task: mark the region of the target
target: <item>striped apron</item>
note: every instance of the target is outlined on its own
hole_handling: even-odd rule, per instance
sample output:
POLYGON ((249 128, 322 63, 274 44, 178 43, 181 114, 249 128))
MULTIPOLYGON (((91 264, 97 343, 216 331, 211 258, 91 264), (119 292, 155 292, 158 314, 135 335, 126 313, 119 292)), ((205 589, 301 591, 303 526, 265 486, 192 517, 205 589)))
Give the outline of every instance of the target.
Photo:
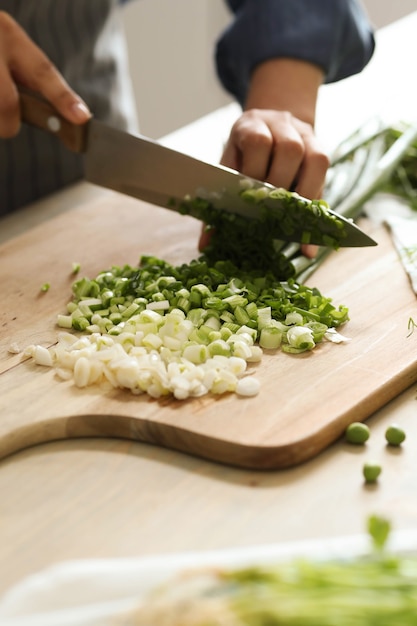
MULTIPOLYGON (((86 101, 94 116, 114 126, 132 131, 136 131, 135 105, 129 74, 128 61, 121 19, 120 6, 117 0, 0 0, 0 8, 13 16, 16 20, 54 63, 74 90, 86 101)), ((83 177, 83 158, 66 150, 56 138, 31 127, 24 125, 16 138, 0 139, 0 215, 4 215, 77 181, 83 177)))

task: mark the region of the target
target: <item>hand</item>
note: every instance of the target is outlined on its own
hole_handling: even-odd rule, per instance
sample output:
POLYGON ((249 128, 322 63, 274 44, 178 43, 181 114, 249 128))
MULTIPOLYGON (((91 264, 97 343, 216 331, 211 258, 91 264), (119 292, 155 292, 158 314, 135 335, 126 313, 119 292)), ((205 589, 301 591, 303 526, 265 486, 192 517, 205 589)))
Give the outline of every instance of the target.
POLYGON ((311 125, 294 117, 290 112, 265 109, 252 109, 244 112, 232 127, 221 161, 223 165, 237 170, 246 175, 259 180, 268 182, 275 186, 295 191, 306 198, 320 198, 330 160, 321 148, 311 125))
MULTIPOLYGON (((322 69, 302 60, 287 58, 274 58, 266 61, 257 66, 252 74, 244 111, 232 128, 220 163, 256 179, 267 181, 275 186, 293 190, 301 195, 312 199, 321 197, 329 162, 328 157, 320 146, 314 132, 315 112, 319 88, 322 83, 324 74, 322 69)), ((302 251, 306 256, 315 257, 317 246, 302 246, 302 251)), ((203 231, 198 244, 201 251, 209 242, 209 235, 203 231)))
MULTIPOLYGON (((220 163, 255 179, 268 182, 277 187, 293 190, 306 198, 320 198, 330 160, 321 148, 311 125, 296 118, 289 112, 283 111, 251 109, 243 113, 235 123, 232 128, 220 163)), ((199 249, 203 250, 209 242, 209 233, 202 230, 199 242, 199 249)), ((302 250, 306 256, 314 257, 318 247, 311 245, 303 245, 302 250)))
POLYGON ((0 110, 0 138, 10 138, 17 134, 20 127, 20 117, 19 98, 17 84, 39 93, 49 101, 65 118, 74 123, 85 123, 91 115, 87 106, 81 99, 68 85, 55 66, 9 14, 0 10, 0 83, 1 87, 0 110))

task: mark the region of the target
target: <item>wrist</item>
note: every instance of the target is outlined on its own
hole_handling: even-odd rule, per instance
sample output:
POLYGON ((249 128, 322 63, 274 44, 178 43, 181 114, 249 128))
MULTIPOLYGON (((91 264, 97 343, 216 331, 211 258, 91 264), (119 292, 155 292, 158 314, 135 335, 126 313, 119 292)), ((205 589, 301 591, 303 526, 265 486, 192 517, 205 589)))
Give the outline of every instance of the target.
POLYGON ((278 58, 266 61, 257 66, 252 74, 244 109, 270 109, 288 111, 297 118, 309 124, 314 127, 317 100, 319 88, 323 82, 324 73, 321 68, 308 62, 296 59, 284 58, 278 58))

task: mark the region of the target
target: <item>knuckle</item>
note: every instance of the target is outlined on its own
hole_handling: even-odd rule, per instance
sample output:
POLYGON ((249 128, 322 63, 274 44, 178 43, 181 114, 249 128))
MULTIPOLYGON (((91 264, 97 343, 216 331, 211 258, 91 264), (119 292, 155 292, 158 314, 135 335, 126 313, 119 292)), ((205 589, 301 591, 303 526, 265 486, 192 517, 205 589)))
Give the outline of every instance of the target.
POLYGON ((242 119, 251 122, 260 118, 262 118, 263 114, 262 110, 252 108, 254 109, 249 109, 245 111, 242 115, 242 119))
POLYGON ((310 162, 314 164, 314 169, 322 173, 326 172, 330 165, 330 159, 327 154, 320 150, 317 150, 312 152, 312 153, 308 155, 310 162))
POLYGON ((247 129, 246 132, 242 132, 241 134, 239 143, 240 147, 244 152, 248 150, 259 151, 271 150, 273 142, 271 136, 269 136, 264 132, 258 132, 254 130, 247 129))
POLYGON ((256 109, 249 109, 244 111, 243 111, 240 116, 236 123, 237 124, 244 122, 251 121, 257 118, 259 114, 258 110, 256 109))
POLYGON ((306 151, 304 145, 302 141, 294 137, 287 137, 281 139, 277 146, 278 151, 285 154, 288 158, 301 161, 304 157, 306 151))
POLYGON ((236 123, 232 133, 233 141, 242 151, 251 150, 271 150, 273 143, 273 139, 271 134, 265 125, 260 125, 250 118, 245 118, 236 123))
POLYGON ((234 123, 232 127, 232 130, 238 133, 251 129, 259 127, 259 123, 264 123, 264 121, 258 110, 251 109, 243 112, 240 116, 234 123))

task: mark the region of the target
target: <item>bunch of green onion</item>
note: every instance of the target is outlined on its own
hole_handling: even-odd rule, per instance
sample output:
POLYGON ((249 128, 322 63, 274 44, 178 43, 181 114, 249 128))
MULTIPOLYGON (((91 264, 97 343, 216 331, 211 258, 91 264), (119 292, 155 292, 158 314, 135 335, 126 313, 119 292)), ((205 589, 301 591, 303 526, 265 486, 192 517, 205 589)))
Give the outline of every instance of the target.
MULTIPOLYGON (((405 200, 410 207, 417 210, 417 124, 401 123, 390 125, 376 118, 370 120, 339 145, 332 155, 327 181, 323 195, 333 211, 349 219, 355 220, 363 214, 367 202, 379 193, 388 193, 405 200)), ((290 259, 295 269, 294 275, 297 281, 305 282, 321 264, 332 250, 328 248, 320 248, 314 260, 303 257, 299 249, 294 253, 294 248, 287 248, 284 252, 290 259)))

